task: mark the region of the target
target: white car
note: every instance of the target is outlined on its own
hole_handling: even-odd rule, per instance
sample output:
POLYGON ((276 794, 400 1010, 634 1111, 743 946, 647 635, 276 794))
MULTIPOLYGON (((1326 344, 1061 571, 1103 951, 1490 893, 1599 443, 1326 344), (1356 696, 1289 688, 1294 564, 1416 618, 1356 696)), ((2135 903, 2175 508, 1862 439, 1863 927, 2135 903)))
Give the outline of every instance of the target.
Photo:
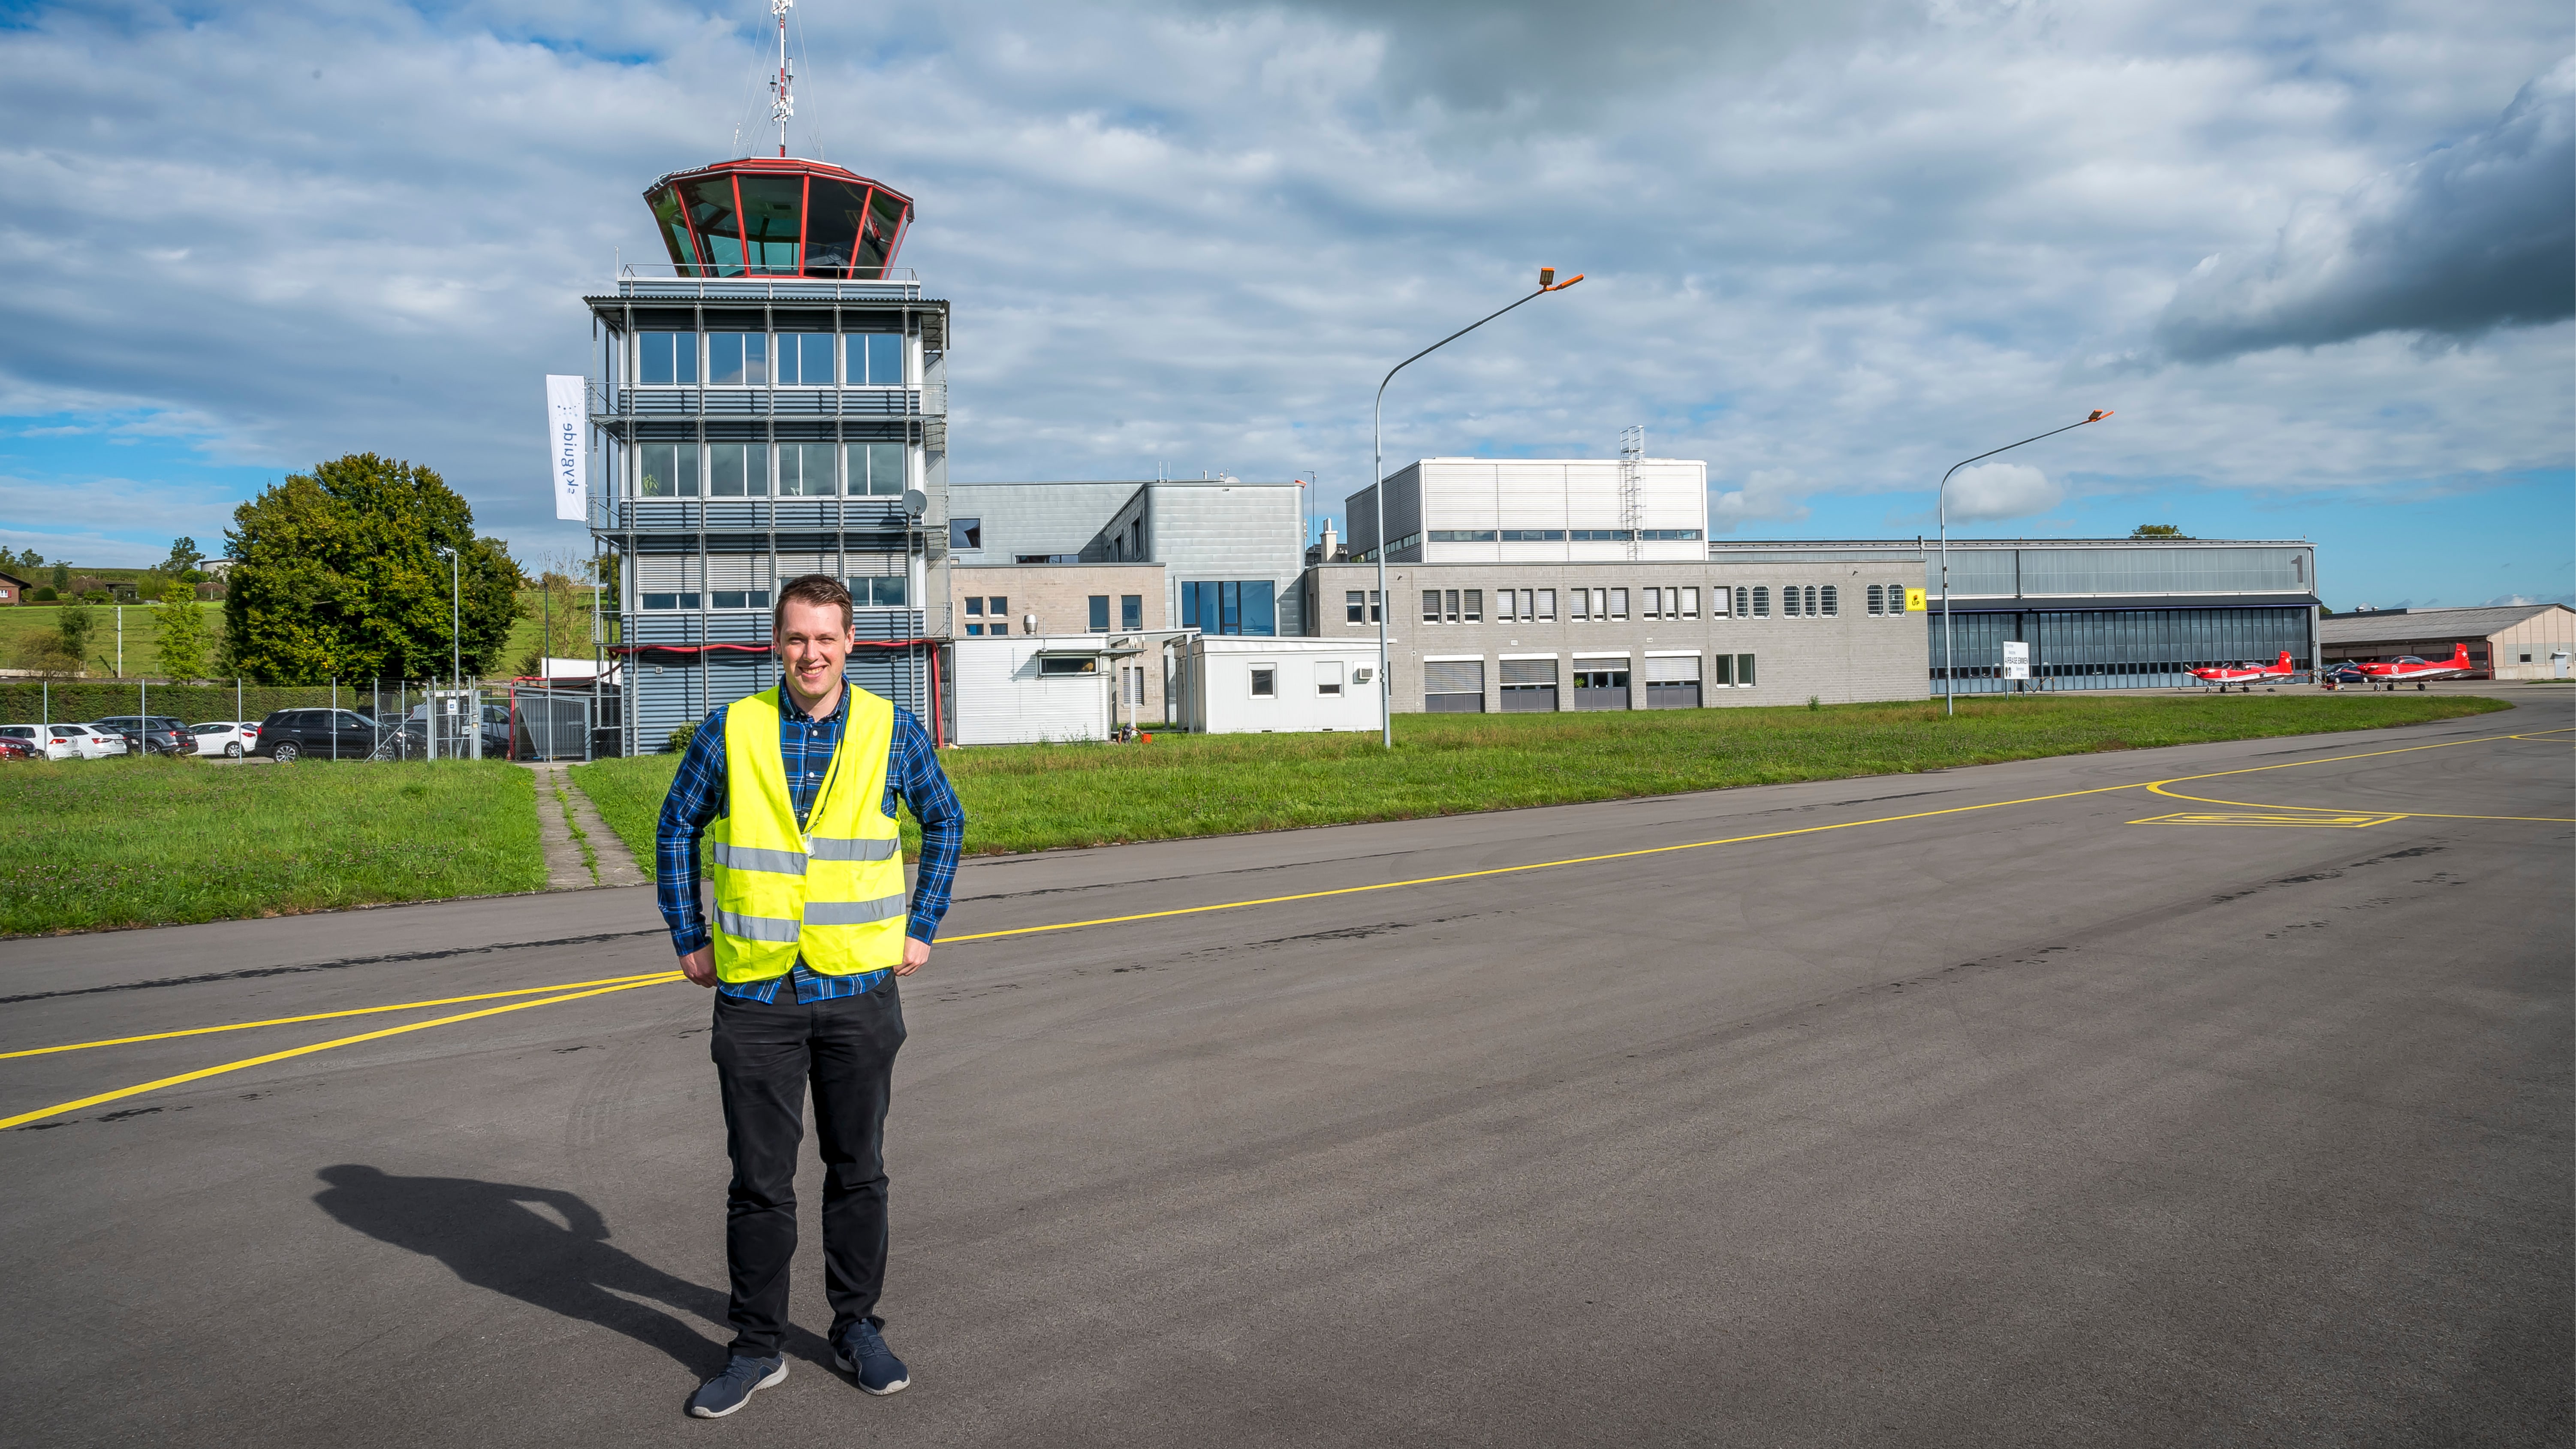
POLYGON ((256 744, 260 728, 256 722, 220 721, 195 724, 189 727, 197 742, 198 756, 221 755, 230 758, 243 758, 256 744))
POLYGON ((92 759, 126 755, 128 751, 124 738, 120 735, 102 732, 80 724, 55 724, 46 727, 55 741, 71 745, 76 754, 60 757, 92 759))
POLYGON ((0 734, 40 747, 46 760, 60 760, 81 758, 80 747, 71 738, 57 738, 44 733, 45 727, 14 725, 0 727, 0 734))

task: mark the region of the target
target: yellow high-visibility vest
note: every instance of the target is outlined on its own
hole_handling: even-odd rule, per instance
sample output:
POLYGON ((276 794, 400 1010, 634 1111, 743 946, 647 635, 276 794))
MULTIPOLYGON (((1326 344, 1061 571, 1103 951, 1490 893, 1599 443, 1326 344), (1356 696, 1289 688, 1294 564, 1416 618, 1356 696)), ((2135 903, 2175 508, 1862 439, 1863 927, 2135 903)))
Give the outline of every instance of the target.
POLYGON ((850 685, 845 729, 803 830, 799 830, 780 744, 780 686, 734 702, 726 712, 727 813, 709 827, 716 902, 712 949, 719 979, 732 984, 787 975, 799 956, 819 974, 849 975, 893 967, 901 963, 907 913, 898 824, 883 808, 894 712, 888 701, 850 685))

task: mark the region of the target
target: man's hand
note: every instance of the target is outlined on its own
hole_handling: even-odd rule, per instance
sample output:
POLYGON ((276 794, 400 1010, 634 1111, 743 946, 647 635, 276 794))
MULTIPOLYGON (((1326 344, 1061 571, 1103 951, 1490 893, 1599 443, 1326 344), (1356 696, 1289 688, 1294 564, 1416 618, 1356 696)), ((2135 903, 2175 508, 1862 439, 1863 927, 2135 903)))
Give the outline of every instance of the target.
POLYGON ((932 949, 930 943, 914 938, 906 937, 902 963, 894 969, 898 977, 909 976, 926 965, 932 949))
POLYGON ((680 957, 680 968, 689 981, 702 987, 711 988, 716 984, 717 977, 710 947, 704 947, 680 957))

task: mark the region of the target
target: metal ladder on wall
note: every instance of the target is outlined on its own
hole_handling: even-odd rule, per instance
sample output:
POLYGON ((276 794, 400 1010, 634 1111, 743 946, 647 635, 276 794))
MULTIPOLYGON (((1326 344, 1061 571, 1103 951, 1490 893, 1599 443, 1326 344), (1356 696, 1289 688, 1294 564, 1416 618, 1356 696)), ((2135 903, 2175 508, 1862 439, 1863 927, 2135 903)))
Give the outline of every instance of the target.
POLYGON ((1641 541, 1643 514, 1643 498, 1642 461, 1645 444, 1645 430, 1642 424, 1626 427, 1621 434, 1620 466, 1621 527, 1627 539, 1629 557, 1632 561, 1642 558, 1641 541))

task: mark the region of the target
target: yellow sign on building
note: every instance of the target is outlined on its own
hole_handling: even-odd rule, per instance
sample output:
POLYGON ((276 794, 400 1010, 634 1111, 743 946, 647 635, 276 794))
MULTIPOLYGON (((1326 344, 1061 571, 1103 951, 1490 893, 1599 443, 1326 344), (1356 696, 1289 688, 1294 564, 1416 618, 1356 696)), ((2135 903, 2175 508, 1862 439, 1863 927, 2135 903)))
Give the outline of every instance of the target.
POLYGON ((1905 592, 1905 607, 1907 612, 1925 612, 1927 608, 1927 590, 1923 588, 1907 588, 1905 592))

